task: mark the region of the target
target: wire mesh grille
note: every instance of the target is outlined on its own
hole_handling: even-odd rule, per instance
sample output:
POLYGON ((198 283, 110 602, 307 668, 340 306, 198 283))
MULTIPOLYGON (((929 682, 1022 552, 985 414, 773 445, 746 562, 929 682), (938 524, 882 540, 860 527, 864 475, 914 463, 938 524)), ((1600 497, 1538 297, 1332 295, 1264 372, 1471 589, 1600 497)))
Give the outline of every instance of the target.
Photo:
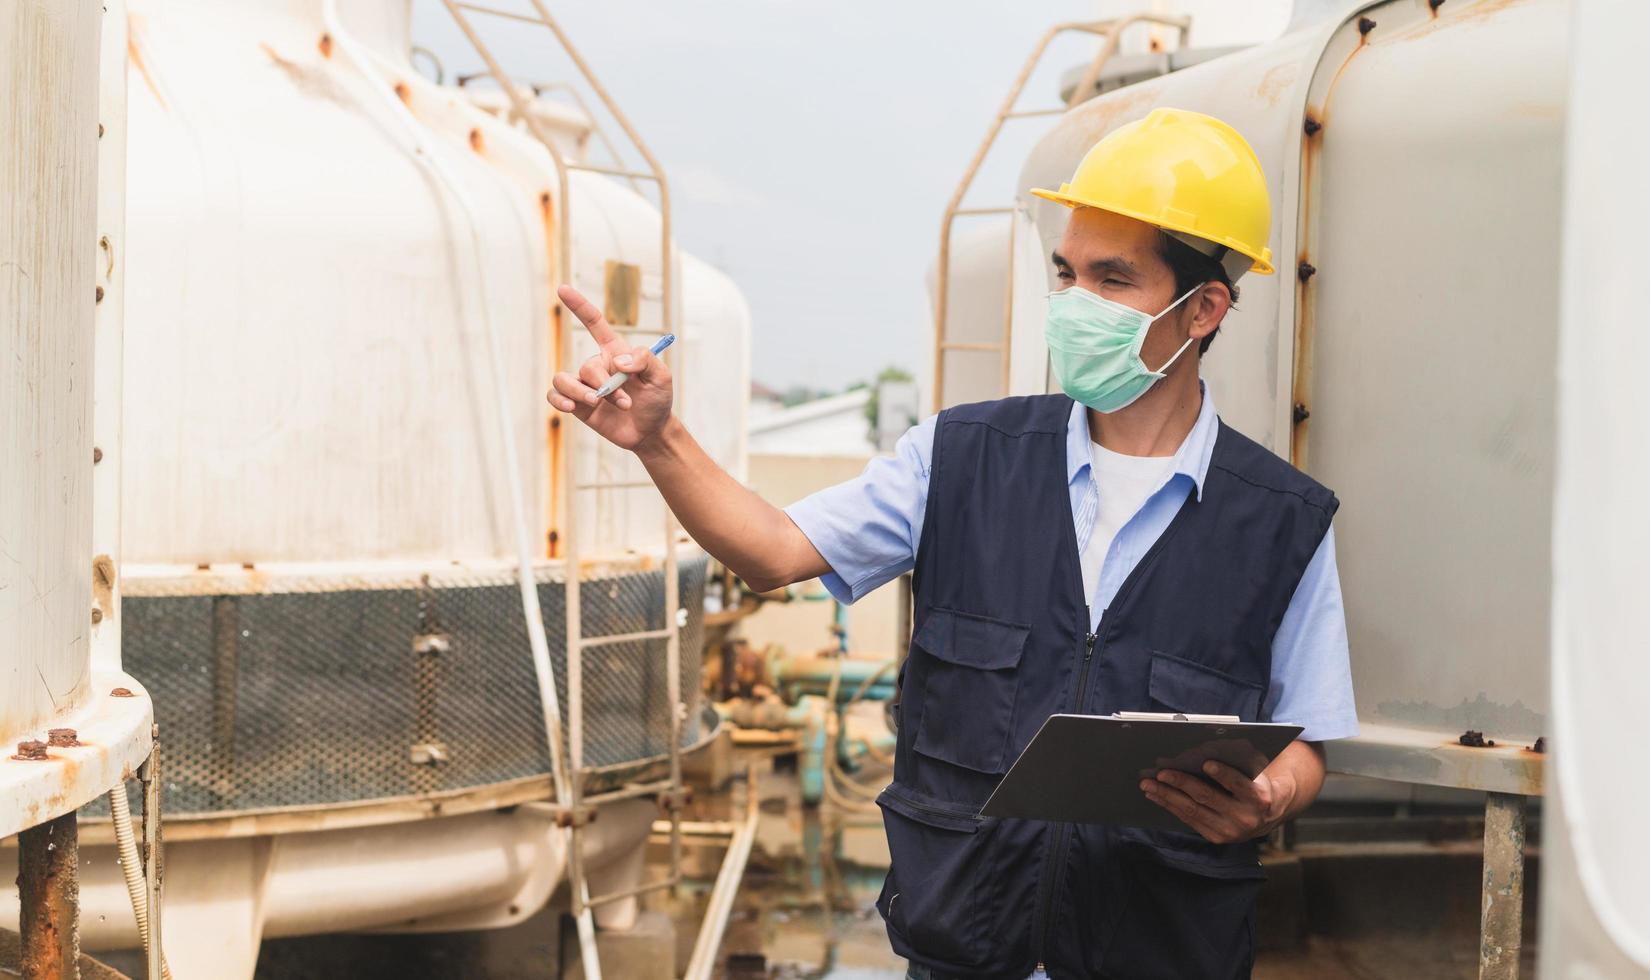
MULTIPOLYGON (((124 665, 152 694, 165 748, 163 807, 168 816, 359 801, 481 786, 549 772, 543 721, 517 584, 502 575, 455 585, 244 595, 127 597, 122 602, 124 665)), ((666 754, 669 726, 665 639, 593 647, 584 653, 584 767, 601 767, 666 754)), ((663 628, 664 572, 654 568, 586 580, 581 590, 581 621, 586 637, 663 628)), ((680 606, 688 614, 681 635, 681 694, 688 708, 681 733, 684 746, 700 737, 699 682, 705 561, 702 557, 680 564, 680 606)), ((565 592, 559 569, 542 572, 538 590, 566 725, 565 592)))

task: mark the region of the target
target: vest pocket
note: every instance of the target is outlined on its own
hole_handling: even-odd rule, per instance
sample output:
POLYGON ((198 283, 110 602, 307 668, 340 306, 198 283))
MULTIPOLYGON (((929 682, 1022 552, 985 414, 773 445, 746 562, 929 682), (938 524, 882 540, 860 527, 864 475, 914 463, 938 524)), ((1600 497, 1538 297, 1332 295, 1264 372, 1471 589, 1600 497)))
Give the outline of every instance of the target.
POLYGON ((1006 770, 1005 755, 1012 727, 1018 668, 1030 627, 938 608, 930 610, 912 643, 930 656, 923 661, 923 700, 912 747, 925 755, 983 773, 1000 773, 1006 770))
POLYGON ((931 799, 897 783, 889 785, 876 800, 882 810, 892 862, 878 907, 887 922, 910 949, 927 958, 964 966, 982 963, 990 955, 990 931, 982 916, 978 884, 984 870, 986 852, 994 825, 977 816, 976 808, 931 799))
POLYGON ((1265 686, 1246 681, 1204 665, 1152 650, 1149 681, 1149 695, 1155 707, 1188 714, 1213 714, 1234 715, 1247 722, 1256 721, 1265 686))

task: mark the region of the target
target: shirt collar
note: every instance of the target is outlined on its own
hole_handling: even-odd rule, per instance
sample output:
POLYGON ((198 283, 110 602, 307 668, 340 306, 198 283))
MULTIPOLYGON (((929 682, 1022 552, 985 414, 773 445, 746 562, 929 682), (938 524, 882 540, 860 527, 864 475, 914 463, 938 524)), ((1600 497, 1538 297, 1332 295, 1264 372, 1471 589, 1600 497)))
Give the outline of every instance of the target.
MULTIPOLYGON (((1200 380, 1202 403, 1199 414, 1192 428, 1173 457, 1171 475, 1184 475, 1192 481, 1199 501, 1202 497, 1203 487, 1218 432, 1218 418, 1212 397, 1205 383, 1200 380)), ((1068 484, 1075 482, 1084 471, 1092 466, 1092 453, 1086 406, 1074 401, 1068 424, 1066 455, 1068 470, 1068 484)))

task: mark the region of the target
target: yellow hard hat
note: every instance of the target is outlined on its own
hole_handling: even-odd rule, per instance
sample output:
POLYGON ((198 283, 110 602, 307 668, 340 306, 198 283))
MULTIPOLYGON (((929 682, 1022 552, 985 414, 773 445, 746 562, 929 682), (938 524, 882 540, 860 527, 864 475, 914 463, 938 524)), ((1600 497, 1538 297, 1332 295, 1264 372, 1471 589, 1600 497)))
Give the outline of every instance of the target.
POLYGON ((1264 172, 1251 146, 1234 128, 1217 118, 1186 110, 1159 107, 1142 119, 1118 128, 1094 145, 1080 162, 1071 180, 1058 190, 1032 189, 1031 194, 1072 207, 1094 207, 1132 218, 1218 246, 1213 257, 1220 259, 1229 250, 1253 260, 1247 270, 1265 274, 1273 273, 1269 246, 1270 205, 1264 172))

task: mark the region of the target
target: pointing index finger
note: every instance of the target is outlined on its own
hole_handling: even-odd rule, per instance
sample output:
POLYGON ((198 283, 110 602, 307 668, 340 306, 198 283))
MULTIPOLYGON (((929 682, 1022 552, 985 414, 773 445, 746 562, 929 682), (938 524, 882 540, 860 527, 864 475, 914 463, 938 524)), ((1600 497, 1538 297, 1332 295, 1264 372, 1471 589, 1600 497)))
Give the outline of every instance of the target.
POLYGON ((603 312, 571 285, 564 284, 558 288, 558 296, 563 304, 581 321, 597 344, 604 348, 620 339, 604 319, 603 312))

